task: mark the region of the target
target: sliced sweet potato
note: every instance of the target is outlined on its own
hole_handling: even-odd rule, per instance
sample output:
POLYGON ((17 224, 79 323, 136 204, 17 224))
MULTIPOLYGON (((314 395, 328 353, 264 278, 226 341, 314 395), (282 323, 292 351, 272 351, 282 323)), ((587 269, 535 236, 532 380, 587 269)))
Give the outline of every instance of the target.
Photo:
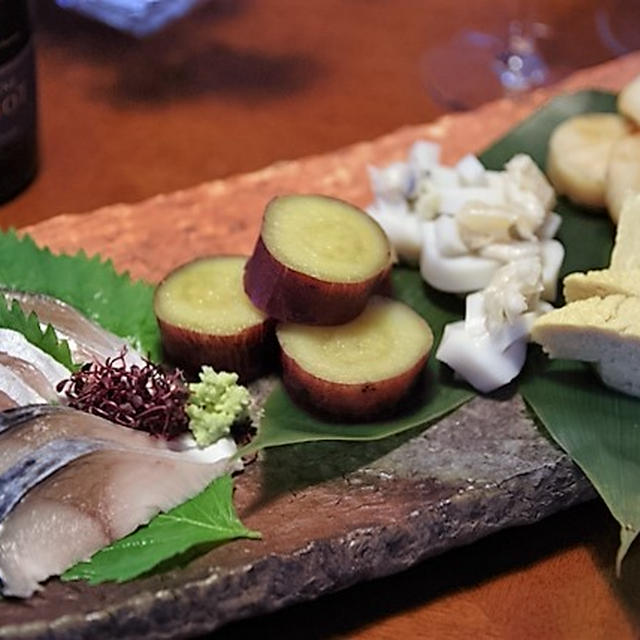
POLYGON ((362 311, 372 293, 377 291, 388 275, 391 263, 391 247, 383 230, 374 220, 358 208, 336 199, 317 195, 289 195, 274 198, 266 208, 259 240, 245 270, 244 283, 245 290, 255 305, 270 316, 282 321, 319 325, 341 324, 354 318, 362 311))
POLYGON ((243 383, 265 372, 271 363, 274 350, 273 322, 251 303, 244 291, 242 283, 246 256, 216 256, 194 260, 172 271, 157 287, 154 298, 154 309, 161 332, 163 347, 169 360, 188 371, 197 371, 204 363, 219 371, 236 371, 243 383))
POLYGON ((284 384, 292 397, 305 407, 342 419, 370 419, 382 416, 392 410, 408 391, 424 367, 433 343, 433 333, 424 319, 403 303, 374 295, 361 315, 344 325, 320 327, 290 323, 277 325, 276 334, 280 345, 284 384))

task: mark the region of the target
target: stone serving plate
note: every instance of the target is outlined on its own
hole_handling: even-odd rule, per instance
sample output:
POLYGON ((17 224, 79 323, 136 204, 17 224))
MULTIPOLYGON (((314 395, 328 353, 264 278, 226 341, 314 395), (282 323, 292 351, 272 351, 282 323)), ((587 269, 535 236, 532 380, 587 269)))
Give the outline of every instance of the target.
MULTIPOLYGON (((262 541, 241 540, 219 547, 181 568, 121 585, 48 582, 42 592, 25 602, 7 600, 0 602, 0 638, 175 638, 204 633, 236 619, 263 613, 362 581, 399 571, 424 559, 509 526, 531 523, 595 495, 576 467, 535 427, 519 397, 506 389, 499 396, 475 399, 425 431, 416 430, 375 443, 323 443, 299 445, 267 451, 236 480, 235 502, 244 524, 263 533, 262 541)), ((186 259, 218 252, 248 253, 255 241, 264 204, 275 194, 289 192, 320 192, 338 196, 362 205, 370 200, 365 165, 386 163, 403 157, 414 139, 427 138, 442 141, 445 161, 453 161, 465 152, 481 150, 554 93, 592 86, 615 91, 639 71, 639 54, 575 74, 555 90, 538 92, 525 102, 498 101, 471 113, 445 117, 430 125, 406 128, 372 142, 362 143, 328 155, 278 164, 258 172, 207 184, 133 205, 113 205, 83 216, 63 215, 27 229, 40 242, 56 250, 98 252, 113 259, 116 267, 153 282, 186 259)))

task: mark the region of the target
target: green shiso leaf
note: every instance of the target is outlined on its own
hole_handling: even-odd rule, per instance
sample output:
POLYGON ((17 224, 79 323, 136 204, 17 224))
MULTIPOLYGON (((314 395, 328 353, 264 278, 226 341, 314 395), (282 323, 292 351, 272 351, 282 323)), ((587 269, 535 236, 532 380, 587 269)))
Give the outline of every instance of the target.
POLYGON ((47 325, 43 332, 35 312, 26 316, 18 303, 14 301, 9 305, 4 297, 0 295, 0 327, 20 332, 29 342, 51 356, 61 364, 71 370, 78 369, 72 361, 68 343, 59 339, 51 325, 47 325))
MULTIPOLYGON (((328 440, 355 441, 378 440, 432 422, 455 409, 475 395, 468 387, 455 383, 449 371, 431 356, 424 376, 412 395, 392 418, 378 421, 361 423, 343 423, 326 420, 312 415, 298 407, 289 397, 281 385, 277 386, 266 402, 260 428, 252 442, 241 450, 239 454, 246 454, 264 448, 298 443, 328 440)), ((428 320, 434 332, 435 341, 434 346, 438 344, 445 324, 461 317, 463 301, 455 297, 441 294, 426 286, 416 270, 398 267, 393 271, 393 284, 396 297, 407 303, 428 320)))
POLYGON ((198 496, 166 513, 158 515, 147 525, 126 537, 99 551, 87 562, 79 563, 62 575, 64 581, 85 580, 94 585, 108 581, 123 582, 143 575, 171 560, 177 560, 192 549, 202 551, 203 547, 211 548, 217 544, 237 538, 260 538, 259 534, 246 528, 240 521, 233 506, 232 497, 233 482, 230 475, 225 475, 216 480, 198 496))
MULTIPOLYGON (((621 526, 621 541, 617 558, 617 570, 640 528, 640 400, 622 395, 605 387, 589 366, 579 362, 550 361, 538 350, 532 349, 520 387, 521 393, 551 436, 583 471, 621 526)), ((615 112, 615 95, 594 91, 584 91, 576 94, 557 98, 518 127, 480 157, 489 168, 498 168, 516 152, 528 152, 544 168, 548 141, 554 127, 568 117, 587 112, 615 112)), ((558 237, 565 245, 566 253, 562 274, 606 267, 609 263, 614 231, 608 216, 587 211, 561 198, 556 209, 564 218, 558 237)))
MULTIPOLYGON (((47 294, 67 302, 108 330, 129 340, 153 359, 159 360, 161 354, 159 334, 152 307, 153 286, 143 282, 133 282, 127 274, 118 274, 111 263, 97 256, 89 258, 82 251, 74 255, 54 255, 47 249, 40 249, 29 236, 18 237, 14 231, 0 233, 0 287, 47 294)), ((238 519, 233 506, 231 478, 224 477, 211 484, 205 491, 166 514, 160 515, 131 535, 98 552, 89 562, 81 563, 68 571, 63 578, 68 580, 85 578, 94 583, 112 580, 121 582, 131 579, 191 550, 220 543, 240 537, 257 537, 257 533, 247 530, 238 519)), ((35 313, 26 317, 17 303, 9 307, 0 296, 0 326, 20 330, 28 340, 70 368, 72 364, 67 342, 59 342, 52 327, 41 330, 35 313)))
POLYGON ((640 530, 640 418, 640 400, 605 388, 588 365, 571 361, 550 361, 538 351, 530 357, 530 374, 525 376, 520 387, 524 398, 553 438, 582 470, 602 498, 621 527, 621 542, 616 563, 618 572, 625 554, 640 530))
POLYGON ((109 260, 104 261, 98 256, 88 257, 81 251, 74 255, 55 255, 48 249, 38 247, 29 235, 19 237, 14 231, 0 232, 0 286, 26 291, 47 294, 60 299, 70 304, 106 329, 128 340, 145 355, 156 361, 160 361, 161 355, 159 331, 152 310, 153 285, 140 281, 132 281, 127 273, 118 274, 109 260))

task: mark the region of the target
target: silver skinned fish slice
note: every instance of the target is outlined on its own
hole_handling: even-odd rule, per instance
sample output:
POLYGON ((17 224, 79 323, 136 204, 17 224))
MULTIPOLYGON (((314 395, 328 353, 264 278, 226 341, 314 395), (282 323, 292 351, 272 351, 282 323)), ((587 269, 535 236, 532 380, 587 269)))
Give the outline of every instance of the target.
POLYGON ((78 458, 105 447, 105 443, 97 440, 67 439, 58 439, 49 442, 31 451, 19 460, 0 475, 0 524, 4 520, 23 497, 36 485, 57 471, 78 458))
POLYGON ((144 366, 145 362, 141 355, 133 349, 127 341, 113 334, 99 326, 70 305, 60 300, 44 294, 24 292, 5 289, 0 289, 0 293, 8 303, 14 300, 18 302, 26 315, 34 311, 42 325, 52 324, 59 338, 66 340, 69 344, 73 360, 77 363, 90 362, 97 360, 102 362, 108 358, 118 357, 124 351, 125 362, 130 365, 144 366))
POLYGON ((38 584, 50 576, 59 574, 77 562, 88 558, 100 548, 128 534, 160 512, 168 510, 199 493, 214 479, 236 467, 231 459, 236 447, 231 443, 222 442, 218 461, 203 462, 188 451, 176 452, 170 444, 146 434, 110 423, 95 416, 59 406, 38 405, 18 408, 0 413, 0 515, 5 512, 0 521, 0 587, 4 595, 27 597, 40 588, 38 584), (12 488, 11 475, 25 477, 12 488), (56 457, 68 459, 54 470, 56 457), (6 481, 3 497, 2 478, 6 481))
POLYGON ((56 384, 70 376, 70 371, 51 356, 29 342, 20 332, 0 327, 0 392, 9 397, 13 404, 21 405, 30 403, 58 401, 62 399, 55 389, 56 384))

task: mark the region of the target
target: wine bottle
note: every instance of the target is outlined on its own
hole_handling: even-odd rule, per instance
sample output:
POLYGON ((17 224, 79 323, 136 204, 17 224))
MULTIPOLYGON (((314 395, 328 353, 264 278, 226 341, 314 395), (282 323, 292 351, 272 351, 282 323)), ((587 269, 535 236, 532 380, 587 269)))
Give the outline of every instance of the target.
POLYGON ((37 168, 37 125, 35 69, 29 6, 27 0, 0 0, 0 202, 4 202, 18 193, 32 180, 37 168))

